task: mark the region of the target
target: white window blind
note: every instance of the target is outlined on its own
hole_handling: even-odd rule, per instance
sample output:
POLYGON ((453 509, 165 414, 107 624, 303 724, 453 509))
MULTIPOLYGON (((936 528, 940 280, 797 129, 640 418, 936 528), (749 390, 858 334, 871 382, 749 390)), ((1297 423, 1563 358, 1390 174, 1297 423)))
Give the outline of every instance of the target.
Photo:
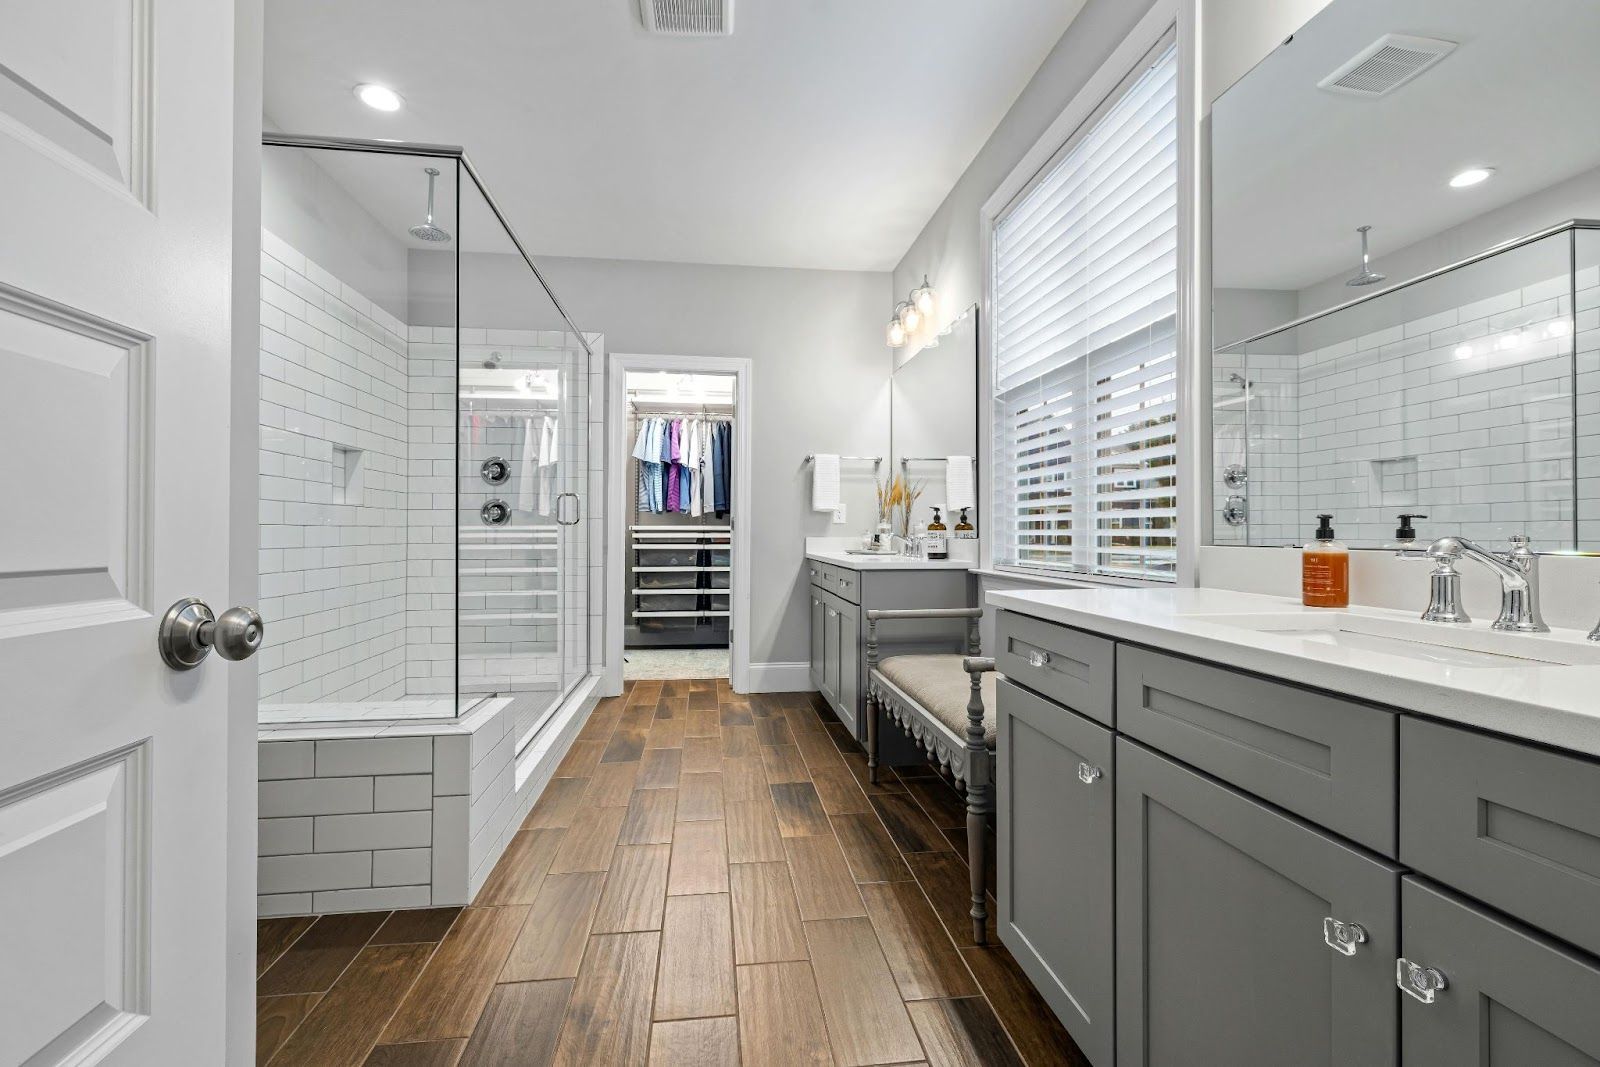
POLYGON ((993 499, 994 561, 1000 567, 1173 581, 1176 562, 1176 338, 1177 80, 1175 47, 1163 45, 1076 136, 1044 173, 996 220, 993 242, 993 499))

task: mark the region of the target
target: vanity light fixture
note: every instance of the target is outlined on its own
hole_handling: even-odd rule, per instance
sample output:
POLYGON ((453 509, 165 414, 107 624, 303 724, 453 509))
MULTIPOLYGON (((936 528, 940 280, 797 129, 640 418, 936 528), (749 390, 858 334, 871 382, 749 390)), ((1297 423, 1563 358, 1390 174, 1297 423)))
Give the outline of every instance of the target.
POLYGON ((922 314, 917 308, 915 304, 909 301, 903 301, 896 307, 896 317, 908 334, 913 333, 918 329, 922 321, 922 314))
POLYGON ((1494 173, 1494 167, 1473 167, 1462 171, 1452 177, 1449 182, 1450 187, 1459 189, 1474 186, 1488 180, 1494 173))
POLYGON ((911 291, 907 300, 896 302, 887 331, 887 340, 890 347, 899 348, 927 322, 931 322, 933 312, 937 305, 936 293, 925 275, 921 285, 911 291))
POLYGON ((403 101, 400 95, 392 89, 382 85, 371 83, 357 85, 354 92, 362 102, 373 109, 385 112, 394 112, 401 108, 403 101))

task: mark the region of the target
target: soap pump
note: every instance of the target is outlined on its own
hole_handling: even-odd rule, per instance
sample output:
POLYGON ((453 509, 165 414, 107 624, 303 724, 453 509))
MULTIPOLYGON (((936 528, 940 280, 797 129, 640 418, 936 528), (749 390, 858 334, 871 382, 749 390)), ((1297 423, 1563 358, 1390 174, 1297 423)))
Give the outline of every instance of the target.
POLYGON ((1305 606, 1337 608, 1347 607, 1349 602, 1349 555, 1347 546, 1335 539, 1331 514, 1318 514, 1319 523, 1314 539, 1304 546, 1302 554, 1302 601, 1305 606))
POLYGON ((1396 548, 1404 549, 1413 547, 1417 538, 1417 534, 1412 524, 1412 519, 1426 519, 1429 515, 1412 513, 1402 513, 1398 516, 1400 524, 1395 532, 1396 548))

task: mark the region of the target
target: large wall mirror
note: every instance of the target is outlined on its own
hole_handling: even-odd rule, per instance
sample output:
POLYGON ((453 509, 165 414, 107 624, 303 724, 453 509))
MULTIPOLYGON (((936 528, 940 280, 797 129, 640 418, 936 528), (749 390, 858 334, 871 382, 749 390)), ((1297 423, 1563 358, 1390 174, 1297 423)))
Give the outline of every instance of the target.
POLYGON ((1211 117, 1213 323, 1211 524, 1216 545, 1285 545, 1309 538, 1318 513, 1333 513, 1338 536, 1359 548, 1392 544, 1400 513, 1414 514, 1419 539, 1461 534, 1492 546, 1525 532, 1540 550, 1600 550, 1600 227, 1600 140, 1586 133, 1587 112, 1600 93, 1600 5, 1590 0, 1335 0, 1216 102, 1211 117))
POLYGON ((893 470, 922 488, 912 528, 925 528, 936 505, 946 516, 946 525, 953 528, 960 509, 950 514, 947 475, 949 456, 969 457, 968 472, 971 480, 969 518, 977 525, 975 464, 977 455, 978 308, 974 306, 962 312, 925 346, 904 358, 898 351, 891 383, 891 459, 893 470))

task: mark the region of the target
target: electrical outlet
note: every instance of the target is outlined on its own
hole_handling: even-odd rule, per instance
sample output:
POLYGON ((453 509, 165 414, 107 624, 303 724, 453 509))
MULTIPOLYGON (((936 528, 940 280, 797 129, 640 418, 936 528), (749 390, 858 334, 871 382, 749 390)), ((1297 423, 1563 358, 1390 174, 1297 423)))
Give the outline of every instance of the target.
POLYGON ((834 525, 847 523, 846 512, 846 506, 842 503, 833 509, 832 520, 834 525))

